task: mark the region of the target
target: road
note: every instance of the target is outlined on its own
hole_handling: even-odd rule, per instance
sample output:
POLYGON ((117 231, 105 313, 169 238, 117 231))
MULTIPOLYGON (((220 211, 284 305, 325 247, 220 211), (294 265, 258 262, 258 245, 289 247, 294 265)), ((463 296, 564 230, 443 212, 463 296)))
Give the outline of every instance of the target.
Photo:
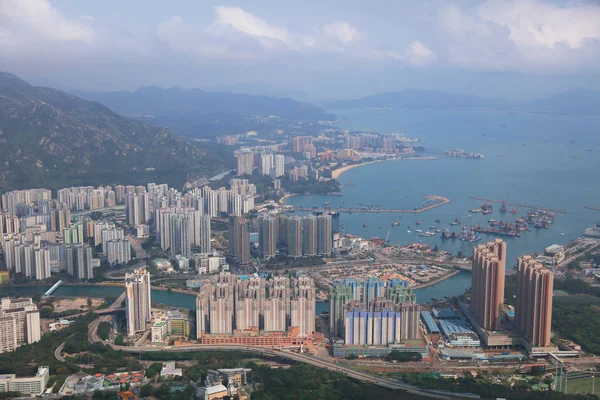
MULTIPOLYGON (((91 344, 102 340, 98 336, 97 331, 98 327, 101 322, 109 322, 113 316, 107 315, 99 317, 88 325, 88 340, 91 344)), ((126 292, 123 292, 119 298, 109 306, 107 310, 115 310, 123 302, 125 298, 126 292)))
POLYGON ((147 254, 145 251, 136 239, 131 235, 127 235, 127 239, 130 243, 131 245, 134 249, 136 256, 137 259, 145 259, 147 258, 147 254))
MULTIPOLYGON (((152 346, 120 346, 109 344, 116 350, 137 354, 146 352, 167 351, 178 352, 224 350, 244 350, 272 356, 287 358, 294 361, 308 364, 333 371, 342 373, 351 378, 383 387, 394 390, 402 390, 411 393, 438 399, 449 399, 462 398, 459 394, 453 395, 424 389, 385 378, 354 370, 331 361, 320 359, 307 355, 257 346, 231 345, 206 345, 196 344, 163 349, 152 346)), ((96 319, 89 327, 88 336, 89 341, 93 343, 100 340, 97 334, 97 328, 103 317, 96 319)))

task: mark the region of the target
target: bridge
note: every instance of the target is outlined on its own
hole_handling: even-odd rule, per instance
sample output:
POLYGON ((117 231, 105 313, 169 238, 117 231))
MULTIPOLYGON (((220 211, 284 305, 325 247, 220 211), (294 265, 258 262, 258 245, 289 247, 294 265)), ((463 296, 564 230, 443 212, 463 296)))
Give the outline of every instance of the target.
POLYGON ((47 297, 51 295, 63 282, 63 280, 60 280, 57 282, 49 289, 43 294, 43 297, 47 297))
POLYGON ((425 195, 425 199, 437 201, 437 203, 422 207, 411 209, 394 209, 382 208, 360 207, 353 207, 327 208, 296 206, 285 206, 285 211, 293 212, 298 211, 312 211, 321 210, 330 212, 347 213, 419 213, 427 211, 434 208, 439 207, 448 203, 452 200, 443 196, 431 195, 425 195))

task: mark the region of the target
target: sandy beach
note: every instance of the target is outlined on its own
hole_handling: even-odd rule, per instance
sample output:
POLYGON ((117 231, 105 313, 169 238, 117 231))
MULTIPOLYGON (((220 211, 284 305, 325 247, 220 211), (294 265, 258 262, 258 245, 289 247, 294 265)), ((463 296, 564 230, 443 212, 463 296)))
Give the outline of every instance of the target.
POLYGON ((418 157, 413 156, 409 157, 405 157, 393 158, 378 160, 371 161, 362 163, 354 164, 347 165, 336 169, 332 171, 332 179, 337 179, 345 172, 349 170, 357 167, 375 163, 388 161, 395 160, 428 160, 437 159, 437 157, 430 156, 428 157, 418 157))

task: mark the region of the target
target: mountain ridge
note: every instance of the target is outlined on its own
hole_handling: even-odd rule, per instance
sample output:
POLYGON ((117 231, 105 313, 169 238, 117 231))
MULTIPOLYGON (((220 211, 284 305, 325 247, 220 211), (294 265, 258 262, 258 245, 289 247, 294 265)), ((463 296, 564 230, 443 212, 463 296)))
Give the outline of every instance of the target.
POLYGON ((209 92, 201 89, 163 88, 156 86, 149 86, 130 91, 84 92, 75 92, 89 101, 95 101, 105 105, 119 114, 147 119, 151 118, 154 123, 166 126, 185 136, 196 137, 213 137, 220 134, 237 133, 252 129, 257 125, 258 129, 266 124, 254 121, 255 117, 268 118, 273 116, 290 125, 299 122, 315 122, 321 120, 333 120, 335 116, 314 105, 300 102, 287 98, 239 93, 209 92))
POLYGON ((0 191, 29 187, 47 187, 53 189, 65 186, 121 183, 128 184, 164 181, 174 185, 183 185, 188 175, 208 174, 227 167, 232 163, 227 151, 218 146, 205 149, 207 143, 202 145, 177 135, 167 128, 146 124, 125 118, 101 104, 84 100, 70 94, 51 88, 33 86, 12 74, 0 72, 0 187, 0 191))
POLYGON ((442 91, 417 89, 407 89, 399 91, 378 93, 354 99, 332 101, 322 105, 327 110, 358 108, 392 108, 425 109, 498 110, 577 115, 591 115, 600 114, 600 92, 582 88, 574 88, 569 90, 546 97, 524 101, 511 101, 503 99, 489 98, 479 96, 454 94, 442 91))

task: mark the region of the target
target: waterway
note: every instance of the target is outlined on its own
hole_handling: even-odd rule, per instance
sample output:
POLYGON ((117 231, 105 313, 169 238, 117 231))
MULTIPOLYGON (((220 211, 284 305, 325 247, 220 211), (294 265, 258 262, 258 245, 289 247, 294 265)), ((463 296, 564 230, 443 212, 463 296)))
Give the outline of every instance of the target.
MULTIPOLYGON (((508 267, 513 267, 519 255, 541 251, 552 243, 564 244, 582 235, 584 230, 600 217, 600 212, 583 209, 585 205, 600 204, 600 183, 597 172, 600 167, 600 117, 573 117, 493 112, 366 110, 332 111, 347 121, 342 128, 386 133, 401 132, 408 136, 421 138, 428 154, 440 153, 447 149, 460 148, 485 155, 485 159, 440 158, 433 160, 397 160, 371 164, 349 170, 339 177, 342 188, 342 196, 319 195, 295 196, 286 200, 286 204, 314 207, 330 201, 332 207, 365 203, 396 209, 414 208, 423 202, 423 195, 434 194, 449 197, 452 203, 418 214, 342 214, 341 221, 346 232, 365 237, 377 236, 385 238, 389 229, 389 243, 404 244, 421 241, 457 253, 461 247, 466 255, 472 252, 472 244, 454 240, 442 240, 439 235, 426 238, 418 236, 414 229, 427 230, 431 224, 460 233, 460 225, 448 225, 457 217, 468 226, 478 224, 487 227, 489 218, 513 222, 516 216, 499 212, 500 204, 493 203, 494 211, 488 215, 469 213, 469 209, 481 207, 482 202, 469 198, 474 196, 569 210, 569 215, 557 214, 555 222, 548 230, 531 228, 531 232, 522 232, 520 238, 505 238, 508 245, 508 267), (400 221, 400 226, 391 227, 391 222, 400 221), (579 153, 579 159, 569 157, 579 153), (423 222, 420 226, 415 225, 416 220, 423 222), (434 223, 439 217, 441 224, 434 223)), ((482 234, 482 242, 494 237, 482 234)), ((520 215, 525 215, 528 209, 520 209, 520 215)))
MULTIPOLYGON (((417 300, 420 304, 431 300, 431 298, 441 298, 463 292, 466 288, 470 287, 470 272, 461 272, 450 279, 443 281, 431 286, 416 290, 417 300)), ((66 285, 62 284, 53 294, 53 297, 93 297, 95 298, 118 297, 124 292, 122 287, 104 285, 66 285)), ((171 292, 159 290, 151 290, 152 302, 161 304, 176 308, 195 310, 195 296, 190 294, 171 292)), ((43 295, 52 285, 37 285, 33 286, 0 286, 0 297, 11 296, 31 296, 37 294, 43 295)), ((329 310, 329 305, 327 301, 322 302, 318 302, 316 308, 317 314, 329 310)))

